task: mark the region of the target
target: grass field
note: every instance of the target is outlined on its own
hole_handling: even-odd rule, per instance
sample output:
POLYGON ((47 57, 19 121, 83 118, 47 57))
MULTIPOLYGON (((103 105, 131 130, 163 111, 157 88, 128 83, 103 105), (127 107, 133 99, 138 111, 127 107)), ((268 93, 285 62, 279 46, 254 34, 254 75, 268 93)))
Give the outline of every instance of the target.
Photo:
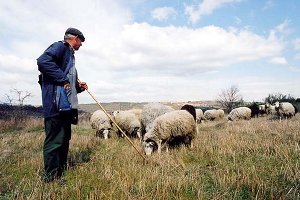
MULTIPOLYGON (((63 186, 58 182, 44 184, 40 179, 43 168, 42 147, 44 136, 42 119, 30 119, 22 121, 22 125, 16 125, 17 120, 5 121, 0 121, 0 199, 156 199, 293 199, 300 199, 300 113, 290 120, 281 122, 270 120, 266 117, 256 118, 249 121, 240 121, 229 123, 225 121, 207 122, 198 125, 199 133, 195 140, 193 150, 184 147, 148 157, 146 163, 136 152, 132 146, 124 139, 113 137, 107 140, 95 137, 95 132, 90 126, 88 121, 82 121, 78 126, 74 126, 69 155, 69 169, 65 175, 66 182, 63 186)), ((142 151, 138 139, 133 143, 142 151)))

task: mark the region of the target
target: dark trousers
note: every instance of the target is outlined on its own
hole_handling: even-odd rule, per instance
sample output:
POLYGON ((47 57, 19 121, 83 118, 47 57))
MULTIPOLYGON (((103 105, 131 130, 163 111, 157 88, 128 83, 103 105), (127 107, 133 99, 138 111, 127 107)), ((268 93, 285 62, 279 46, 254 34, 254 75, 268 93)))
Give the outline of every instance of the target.
POLYGON ((44 141, 43 153, 44 157, 44 166, 45 172, 44 177, 44 181, 48 182, 61 177, 63 173, 67 166, 67 159, 69 147, 69 141, 71 138, 71 124, 69 116, 61 114, 60 116, 51 117, 49 118, 45 118, 45 129, 46 137, 44 141))

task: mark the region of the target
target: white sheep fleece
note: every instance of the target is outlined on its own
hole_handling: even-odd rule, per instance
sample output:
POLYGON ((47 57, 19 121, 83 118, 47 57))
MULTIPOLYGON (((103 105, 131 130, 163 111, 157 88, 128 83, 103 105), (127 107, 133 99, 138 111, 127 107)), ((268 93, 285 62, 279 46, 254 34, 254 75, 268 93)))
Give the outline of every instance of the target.
POLYGON ((218 119, 218 115, 219 117, 217 110, 213 109, 211 110, 206 110, 204 113, 204 118, 207 120, 213 120, 218 119))
POLYGON ((162 142, 167 142, 174 137, 181 136, 185 136, 189 138, 190 142, 194 139, 197 133, 197 125, 193 117, 190 113, 185 110, 174 110, 176 111, 169 112, 162 115, 156 118, 153 123, 153 127, 144 135, 144 137, 143 141, 145 142, 148 140, 154 141, 158 146, 158 152, 162 151, 161 150, 161 146, 162 142))
POLYGON ((228 120, 232 120, 231 121, 239 119, 243 119, 250 120, 251 118, 251 109, 247 107, 240 107, 233 109, 228 115, 228 120))
POLYGON ((218 118, 219 119, 223 119, 225 114, 224 111, 225 110, 220 109, 216 110, 216 111, 218 118))
POLYGON ((143 134, 149 131, 152 127, 154 120, 158 117, 168 112, 174 111, 174 109, 169 106, 159 103, 149 103, 144 106, 141 113, 141 120, 142 132, 143 134))
MULTIPOLYGON (((138 118, 134 113, 129 110, 125 111, 118 111, 115 115, 114 117, 115 121, 118 125, 125 133, 130 135, 133 134, 134 131, 138 129, 140 129, 140 122, 138 118)), ((138 133, 139 135, 139 130, 138 131, 137 135, 138 133)))
POLYGON ((291 103, 287 102, 276 102, 275 104, 275 108, 277 111, 280 117, 286 116, 285 117, 289 118, 295 115, 295 109, 293 105, 291 103))
POLYGON ((99 130, 104 129, 109 129, 113 126, 111 126, 111 121, 107 115, 101 110, 97 110, 91 115, 90 120, 90 122, 93 129, 99 130))
POLYGON ((197 123, 200 123, 204 118, 204 114, 202 110, 203 109, 198 108, 194 110, 196 110, 196 117, 197 123))

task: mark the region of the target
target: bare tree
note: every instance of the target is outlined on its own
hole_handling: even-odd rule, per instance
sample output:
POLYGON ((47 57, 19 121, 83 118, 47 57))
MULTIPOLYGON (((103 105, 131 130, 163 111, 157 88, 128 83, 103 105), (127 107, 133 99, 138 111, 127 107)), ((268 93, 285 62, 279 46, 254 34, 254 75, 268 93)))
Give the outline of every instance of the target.
POLYGON ((21 106, 25 105, 24 104, 25 99, 29 98, 33 96, 30 92, 26 91, 25 92, 21 90, 19 90, 15 88, 16 89, 14 89, 10 92, 13 92, 17 94, 17 100, 19 105, 21 106))
POLYGON ((229 112, 234 108, 236 107, 243 102, 242 96, 239 93, 240 91, 238 87, 234 85, 233 85, 229 88, 227 88, 221 91, 217 98, 217 102, 220 103, 223 108, 225 108, 226 111, 229 112))
POLYGON ((8 105, 12 106, 13 102, 14 99, 9 95, 7 94, 5 94, 6 101, 4 102, 7 102, 8 105))

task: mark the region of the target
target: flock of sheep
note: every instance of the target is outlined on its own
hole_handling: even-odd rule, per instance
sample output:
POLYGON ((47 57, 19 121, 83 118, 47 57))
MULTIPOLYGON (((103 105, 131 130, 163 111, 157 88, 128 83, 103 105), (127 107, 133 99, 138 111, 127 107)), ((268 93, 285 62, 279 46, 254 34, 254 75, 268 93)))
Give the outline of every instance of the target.
MULTIPOLYGON (((223 109, 213 109, 204 111, 191 105, 184 105, 180 110, 176 110, 169 106, 159 103, 150 103, 145 105, 142 109, 134 109, 123 111, 115 111, 108 117, 102 110, 98 110, 93 113, 90 119, 90 122, 93 129, 96 129, 96 135, 108 139, 111 135, 113 124, 111 119, 113 119, 128 137, 139 138, 145 154, 150 155, 156 151, 160 153, 164 148, 167 152, 170 147, 185 145, 189 147, 193 147, 193 140, 198 133, 197 124, 203 122, 203 120, 217 120, 224 119, 225 115, 223 109)), ((257 113, 261 114, 276 115, 281 119, 283 117, 290 118, 297 113, 297 108, 290 103, 286 102, 277 102, 273 105, 267 104, 248 107, 239 107, 232 110, 227 116, 228 121, 241 120, 249 120, 257 113)), ((115 133, 120 137, 124 137, 119 130, 115 133)))

